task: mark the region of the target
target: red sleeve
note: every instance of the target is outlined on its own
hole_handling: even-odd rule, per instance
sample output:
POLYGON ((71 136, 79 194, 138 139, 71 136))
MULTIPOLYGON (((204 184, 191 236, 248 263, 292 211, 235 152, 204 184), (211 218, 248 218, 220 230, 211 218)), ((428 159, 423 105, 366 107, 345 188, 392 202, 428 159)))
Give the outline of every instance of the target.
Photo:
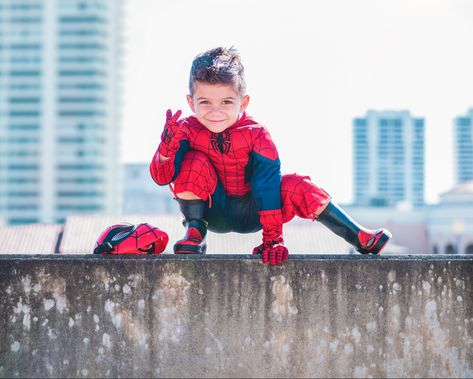
POLYGON ((253 151, 258 154, 264 157, 272 160, 276 160, 278 158, 278 154, 277 149, 273 141, 271 136, 268 131, 265 127, 261 127, 257 132, 254 142, 253 147, 253 151))
POLYGON ((177 149, 174 154, 168 155, 165 153, 166 149, 166 144, 163 142, 160 143, 158 148, 155 153, 149 167, 151 176, 158 185, 166 185, 171 183, 178 174, 185 154, 189 149, 190 144, 189 141, 190 136, 189 125, 189 118, 186 118, 180 121, 180 137, 175 148, 177 149), (170 158, 161 162, 159 160, 160 155, 170 158))
POLYGON ((189 141, 185 140, 181 140, 179 148, 175 155, 172 156, 168 159, 162 162, 159 161, 160 152, 160 148, 157 149, 150 164, 150 172, 151 176, 155 182, 159 185, 166 185, 170 183, 175 179, 179 172, 184 158, 185 153, 189 150, 189 141))
POLYGON ((173 177, 175 172, 174 167, 174 156, 162 162, 159 161, 160 154, 159 147, 156 151, 150 164, 150 172, 151 176, 155 182, 159 185, 166 185, 171 183, 173 177))

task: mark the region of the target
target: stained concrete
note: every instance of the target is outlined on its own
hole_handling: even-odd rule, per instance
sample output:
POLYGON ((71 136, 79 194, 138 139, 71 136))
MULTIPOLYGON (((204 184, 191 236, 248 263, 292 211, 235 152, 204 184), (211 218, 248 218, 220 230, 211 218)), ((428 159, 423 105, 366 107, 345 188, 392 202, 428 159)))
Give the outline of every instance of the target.
POLYGON ((294 255, 281 267, 263 266, 257 258, 245 255, 229 256, 178 257, 168 254, 154 257, 68 256, 0 256, 0 377, 370 377, 473 377, 473 258, 465 256, 409 256, 389 257, 294 255))

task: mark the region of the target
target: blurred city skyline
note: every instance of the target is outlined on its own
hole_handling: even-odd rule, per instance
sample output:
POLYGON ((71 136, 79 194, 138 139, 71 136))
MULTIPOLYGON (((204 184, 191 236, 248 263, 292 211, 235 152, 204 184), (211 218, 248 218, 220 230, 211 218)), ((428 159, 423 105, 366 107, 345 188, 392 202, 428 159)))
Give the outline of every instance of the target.
MULTIPOLYGON (((438 195, 454 189, 456 177, 466 180, 472 178, 473 159, 472 122, 473 52, 467 49, 473 36, 471 7, 465 1, 425 3, 419 0, 381 6, 370 0, 364 0, 355 5, 339 0, 329 4, 299 0, 290 4, 280 1, 251 3, 247 1, 220 2, 205 0, 199 6, 186 0, 169 3, 142 0, 130 1, 62 0, 0 0, 0 133, 0 211, 0 223, 13 224, 62 221, 73 212, 119 213, 124 196, 121 187, 133 181, 130 191, 140 192, 140 187, 149 192, 146 196, 171 196, 166 187, 158 188, 146 171, 160 138, 165 110, 181 108, 186 116, 190 114, 185 98, 190 63, 196 54, 217 45, 236 46, 242 53, 251 98, 249 113, 270 130, 280 153, 283 173, 297 172, 308 176, 341 204, 394 206, 404 209, 436 202, 438 195), (463 174, 457 175, 454 165, 454 120, 457 125, 456 144, 462 151, 461 165, 463 174), (127 163, 139 163, 145 170, 134 179, 129 179, 124 171, 127 163), (226 12, 241 22, 230 28, 226 12)), ((127 201, 128 210, 139 206, 134 202, 127 201)))
POLYGON ((409 110, 413 116, 425 118, 425 199, 427 203, 436 202, 440 193, 447 191, 454 185, 453 119, 464 114, 473 106, 471 91, 473 87, 473 51, 468 47, 473 45, 473 4, 467 1, 425 0, 391 2, 368 0, 353 2, 339 0, 328 3, 319 1, 219 1, 215 0, 162 2, 146 0, 128 0, 125 4, 125 59, 123 123, 123 162, 149 162, 158 144, 166 108, 183 109, 185 116, 190 114, 185 98, 190 65, 194 56, 204 50, 217 46, 235 46, 242 55, 251 100, 248 112, 269 128, 280 153, 283 171, 309 175, 338 201, 348 203, 353 200, 353 146, 352 121, 370 110, 409 110))

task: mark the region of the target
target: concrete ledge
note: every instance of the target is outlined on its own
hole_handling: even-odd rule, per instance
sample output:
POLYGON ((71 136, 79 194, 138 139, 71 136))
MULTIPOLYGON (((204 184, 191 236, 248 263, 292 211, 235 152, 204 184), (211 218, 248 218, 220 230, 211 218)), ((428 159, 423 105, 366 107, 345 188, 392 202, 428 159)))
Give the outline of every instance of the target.
POLYGON ((473 377, 473 256, 426 256, 294 255, 282 266, 263 266, 257 257, 249 255, 164 256, 27 255, 0 255, 0 377, 335 377, 473 377))

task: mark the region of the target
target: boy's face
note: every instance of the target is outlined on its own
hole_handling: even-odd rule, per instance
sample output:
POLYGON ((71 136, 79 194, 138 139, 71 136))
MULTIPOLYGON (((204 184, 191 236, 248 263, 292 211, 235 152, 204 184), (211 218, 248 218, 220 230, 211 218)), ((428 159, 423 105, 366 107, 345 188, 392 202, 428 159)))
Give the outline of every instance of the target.
POLYGON ((232 85, 220 84, 211 84, 200 82, 194 82, 194 92, 192 96, 187 95, 187 100, 192 111, 201 124, 214 133, 218 133, 223 131, 234 124, 239 119, 239 114, 244 112, 249 102, 249 95, 242 96, 234 89, 232 85))

